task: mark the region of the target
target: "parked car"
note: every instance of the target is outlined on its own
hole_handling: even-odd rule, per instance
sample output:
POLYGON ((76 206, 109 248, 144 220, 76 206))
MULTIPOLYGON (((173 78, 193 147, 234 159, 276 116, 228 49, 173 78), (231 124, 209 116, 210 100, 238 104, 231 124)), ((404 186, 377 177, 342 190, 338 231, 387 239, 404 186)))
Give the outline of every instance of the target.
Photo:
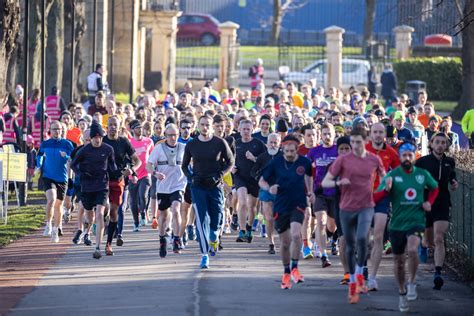
POLYGON ((198 41, 202 44, 207 46, 212 45, 218 42, 220 37, 220 33, 218 27, 219 21, 212 16, 207 14, 184 14, 178 18, 178 25, 177 40, 183 40, 198 41))
MULTIPOLYGON (((322 60, 318 60, 305 68, 301 71, 297 72, 293 72, 289 71, 289 68, 284 66, 280 67, 280 72, 281 76, 285 82, 293 82, 299 85, 307 83, 311 79, 317 79, 317 85, 321 85, 323 86, 327 84, 327 59, 322 60)), ((367 85, 368 76, 368 72, 370 68, 370 64, 367 60, 349 59, 342 59, 342 88, 345 89, 349 88, 350 86, 367 85)))

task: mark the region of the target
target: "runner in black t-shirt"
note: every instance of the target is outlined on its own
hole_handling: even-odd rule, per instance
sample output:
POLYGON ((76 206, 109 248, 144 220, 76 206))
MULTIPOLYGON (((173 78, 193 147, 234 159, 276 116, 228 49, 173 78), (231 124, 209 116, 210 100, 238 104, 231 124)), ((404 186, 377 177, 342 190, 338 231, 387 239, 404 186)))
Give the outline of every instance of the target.
POLYGON ((238 202, 238 216, 240 228, 239 235, 236 242, 251 242, 253 238, 252 225, 255 218, 259 189, 257 180, 251 176, 251 170, 255 163, 258 156, 266 151, 266 147, 264 143, 257 139, 252 137, 253 123, 249 120, 245 119, 240 121, 239 127, 241 138, 236 141, 236 152, 235 165, 232 171, 234 176, 233 181, 234 185, 237 190, 238 202))
POLYGON ((103 140, 104 143, 112 146, 114 150, 115 160, 117 166, 117 170, 109 174, 109 191, 110 213, 110 222, 108 226, 107 244, 106 249, 107 255, 113 255, 111 244, 116 230, 117 232, 117 246, 123 246, 123 240, 122 234, 123 226, 123 210, 122 206, 125 187, 125 179, 130 175, 134 174, 136 169, 141 166, 141 162, 130 142, 126 137, 122 137, 118 135, 120 123, 120 119, 116 116, 112 116, 108 118, 107 136, 103 140))

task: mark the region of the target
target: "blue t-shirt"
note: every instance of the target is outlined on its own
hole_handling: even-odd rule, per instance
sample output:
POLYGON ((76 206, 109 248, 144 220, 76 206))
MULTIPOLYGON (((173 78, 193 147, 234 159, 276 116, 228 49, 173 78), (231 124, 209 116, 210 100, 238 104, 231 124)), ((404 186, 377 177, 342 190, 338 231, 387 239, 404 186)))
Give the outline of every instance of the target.
POLYGON ((178 139, 178 142, 184 144, 186 144, 192 140, 194 139, 191 137, 189 137, 189 138, 185 140, 181 138, 181 135, 178 139))
POLYGON ((68 181, 67 168, 67 163, 74 148, 71 142, 65 139, 55 139, 51 138, 41 143, 37 158, 37 166, 42 168, 42 177, 50 179, 58 182, 63 183, 68 181), (67 153, 63 158, 60 153, 61 151, 67 153))
POLYGON ((274 212, 279 213, 290 212, 297 208, 301 208, 303 209, 307 207, 307 199, 304 178, 305 175, 310 176, 312 175, 312 168, 310 160, 300 155, 295 162, 287 162, 282 155, 272 159, 263 172, 263 179, 268 182, 272 179, 275 181, 269 185, 278 184, 279 186, 274 205, 274 212))

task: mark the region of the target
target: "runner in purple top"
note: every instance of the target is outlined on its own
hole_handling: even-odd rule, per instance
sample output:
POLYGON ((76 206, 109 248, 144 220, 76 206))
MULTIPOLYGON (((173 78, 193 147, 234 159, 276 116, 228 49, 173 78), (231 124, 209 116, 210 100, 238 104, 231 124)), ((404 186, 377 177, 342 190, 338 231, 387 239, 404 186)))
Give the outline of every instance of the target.
MULTIPOLYGON (((321 253, 321 263, 323 268, 328 267, 331 265, 326 252, 326 241, 327 239, 326 226, 331 233, 336 232, 336 227, 334 218, 335 212, 335 188, 322 188, 321 183, 327 170, 328 165, 335 161, 338 155, 337 146, 334 142, 335 136, 335 130, 333 124, 327 123, 322 125, 321 132, 321 137, 323 144, 311 149, 307 156, 316 167, 316 175, 314 179, 314 188, 316 196, 315 202, 313 206, 313 210, 316 220, 316 242, 321 253)), ((332 253, 337 255, 337 250, 335 240, 333 237, 332 253)))

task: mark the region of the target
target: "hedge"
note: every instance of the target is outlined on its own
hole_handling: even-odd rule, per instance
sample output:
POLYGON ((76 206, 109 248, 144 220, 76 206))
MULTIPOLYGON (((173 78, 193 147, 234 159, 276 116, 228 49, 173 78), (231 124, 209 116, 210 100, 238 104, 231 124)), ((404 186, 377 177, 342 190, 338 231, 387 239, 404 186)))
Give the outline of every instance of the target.
POLYGON ((405 93, 405 81, 416 80, 420 80, 426 82, 429 99, 434 100, 447 100, 458 101, 461 95, 462 64, 460 58, 440 57, 432 58, 415 58, 401 61, 403 60, 393 62, 393 67, 398 79, 398 83, 399 93, 405 93))

